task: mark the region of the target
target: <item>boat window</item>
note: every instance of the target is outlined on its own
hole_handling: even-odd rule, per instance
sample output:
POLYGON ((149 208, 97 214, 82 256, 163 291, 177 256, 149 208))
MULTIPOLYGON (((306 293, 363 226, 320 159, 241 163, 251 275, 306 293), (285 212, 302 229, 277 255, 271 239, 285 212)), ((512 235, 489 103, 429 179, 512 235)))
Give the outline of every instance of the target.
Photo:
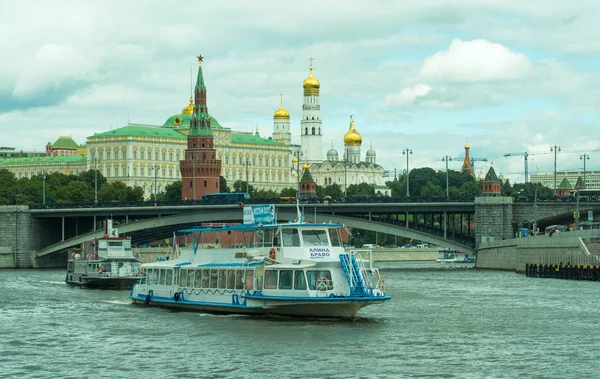
POLYGON ((232 289, 234 288, 235 280, 235 270, 227 270, 227 289, 232 289))
POLYGON ((303 242, 303 246, 329 246, 329 243, 326 230, 302 230, 303 242))
POLYGON ((307 271, 308 282, 310 290, 315 290, 316 288, 317 281, 320 279, 326 279, 327 289, 331 289, 333 288, 330 271, 326 270, 322 270, 318 271, 307 271))
POLYGON ((226 287, 226 270, 219 270, 218 284, 218 288, 223 289, 227 288, 226 287))
MULTIPOLYGON (((180 271, 179 267, 178 269, 177 267, 174 271, 173 277, 174 281, 173 285, 177 286, 179 285, 180 271)), ((132 271, 135 272, 135 269, 132 271)))
POLYGON ((122 242, 120 241, 108 241, 108 246, 120 246, 118 247, 122 246, 122 242))
POLYGON ((236 276, 235 281, 235 289, 243 289, 244 283, 244 271, 242 270, 236 270, 235 275, 236 276))
POLYGON ((205 270, 202 270, 202 282, 201 284, 202 288, 210 288, 210 270, 205 270))
POLYGON ((253 270, 246 270, 245 283, 245 289, 248 290, 253 290, 253 286, 254 272, 253 270))
POLYGON ((159 274, 159 270, 157 269, 152 269, 152 284, 158 284, 159 274))
POLYGON ((296 270, 294 273, 294 289, 299 290, 306 290, 307 288, 306 280, 305 276, 304 271, 300 270, 296 270))
POLYGON ((282 231, 283 245, 286 247, 297 247, 301 246, 300 243, 299 233, 297 229, 283 229, 282 231))
POLYGON ((218 270, 210 270, 210 288, 217 288, 217 282, 218 274, 218 270))
POLYGON ((109 263, 110 264, 102 264, 101 266, 103 267, 103 271, 109 273, 107 272, 111 272, 111 266, 113 266, 109 263))
POLYGON ((277 271, 275 270, 265 270, 264 277, 264 288, 267 289, 277 289, 277 271))
POLYGON ((173 271, 174 270, 168 269, 166 271, 166 285, 172 285, 172 281, 173 271))
POLYGON ((187 272, 187 285, 186 287, 190 288, 194 287, 194 270, 188 269, 187 272))
POLYGON ((180 275, 180 287, 187 287, 187 274, 186 270, 181 270, 180 275))
POLYGON ((165 283, 165 271, 164 269, 160 269, 159 272, 159 283, 160 285, 164 285, 165 283))
POLYGON ((280 271, 279 272, 279 289, 292 289, 292 277, 293 271, 291 270, 282 270, 280 271))
POLYGON ((195 272, 195 276, 194 287, 197 288, 201 288, 202 280, 202 270, 200 269, 196 269, 195 272))
POLYGON ((337 247, 341 246, 341 239, 339 233, 339 229, 331 228, 329 230, 328 228, 330 240, 331 240, 331 245, 335 247, 337 247))

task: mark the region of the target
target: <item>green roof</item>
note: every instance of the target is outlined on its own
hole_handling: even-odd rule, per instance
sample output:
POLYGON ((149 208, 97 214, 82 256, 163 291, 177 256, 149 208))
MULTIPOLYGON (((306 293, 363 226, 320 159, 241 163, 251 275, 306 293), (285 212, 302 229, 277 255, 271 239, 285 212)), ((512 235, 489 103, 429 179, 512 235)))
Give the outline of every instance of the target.
POLYGON ((127 125, 127 126, 101 133, 94 134, 94 135, 87 138, 110 137, 151 137, 160 138, 187 139, 187 136, 175 130, 164 128, 134 125, 127 125))
POLYGON ((573 189, 573 188, 570 183, 567 179, 565 176, 557 188, 558 189, 573 189))
MULTIPOLYGON (((189 129, 190 123, 191 114, 185 114, 182 113, 173 115, 167 119, 163 125, 163 127, 167 127, 172 128, 177 130, 184 129, 189 129)), ((209 115, 211 123, 211 129, 224 129, 215 118, 209 115)))
POLYGON ((4 165, 15 164, 28 164, 57 163, 68 163, 83 162, 87 162, 87 155, 68 155, 66 156, 54 156, 32 157, 24 157, 14 158, 0 159, 0 166, 4 165))
POLYGON ((246 144, 264 145, 281 146, 286 146, 283 143, 275 141, 271 139, 266 139, 254 134, 246 133, 231 133, 231 143, 246 144))
POLYGON ((484 179, 485 182, 500 182, 500 181, 493 167, 491 165, 490 168, 487 173, 484 179))
POLYGON ((76 149, 80 146, 69 136, 60 136, 52 145, 53 148, 58 149, 76 149))
POLYGON ((302 177, 300 181, 302 183, 309 183, 314 182, 314 181, 311 174, 310 173, 309 169, 305 169, 302 177))

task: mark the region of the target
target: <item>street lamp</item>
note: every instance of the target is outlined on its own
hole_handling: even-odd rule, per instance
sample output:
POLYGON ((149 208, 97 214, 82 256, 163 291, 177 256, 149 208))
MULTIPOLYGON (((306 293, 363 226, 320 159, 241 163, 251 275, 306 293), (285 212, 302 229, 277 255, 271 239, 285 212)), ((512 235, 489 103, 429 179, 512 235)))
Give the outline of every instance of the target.
POLYGON ((407 148, 408 149, 403 150, 401 154, 406 155, 406 173, 407 177, 406 193, 406 197, 410 197, 409 184, 409 155, 412 155, 412 150, 407 148))
POLYGON ((588 160, 590 159, 589 155, 585 154, 579 157, 581 158, 579 159, 583 161, 583 178, 584 186, 587 186, 586 177, 586 160, 588 160))
MULTIPOLYGON (((296 164, 296 168, 295 169, 292 165, 291 170, 292 171, 296 171, 297 177, 297 199, 301 198, 300 197, 300 159, 296 156, 294 156, 292 160, 292 164, 296 164)), ((304 154, 301 152, 299 152, 299 155, 301 156, 304 154)))
POLYGON ((157 177, 159 166, 157 165, 155 165, 152 167, 154 171, 154 200, 156 203, 157 197, 157 177))
POLYGON ((246 170, 246 196, 249 196, 249 158, 247 155, 246 158, 245 164, 246 170))
POLYGON ((448 161, 450 161, 453 159, 447 155, 442 158, 442 161, 445 161, 446 169, 446 196, 448 200, 449 198, 449 185, 448 166, 448 161))
POLYGON ((43 177, 43 205, 47 204, 46 203, 46 199, 45 186, 46 179, 46 175, 44 172, 43 177))
POLYGON ((98 181, 97 176, 98 172, 98 168, 97 168, 99 160, 96 158, 93 159, 94 165, 94 170, 95 188, 95 194, 94 203, 97 204, 98 204, 98 181))
POLYGON ((550 148, 551 153, 553 150, 554 154, 554 194, 556 197, 557 181, 557 153, 561 151, 561 149, 559 146, 555 145, 554 146, 550 148))

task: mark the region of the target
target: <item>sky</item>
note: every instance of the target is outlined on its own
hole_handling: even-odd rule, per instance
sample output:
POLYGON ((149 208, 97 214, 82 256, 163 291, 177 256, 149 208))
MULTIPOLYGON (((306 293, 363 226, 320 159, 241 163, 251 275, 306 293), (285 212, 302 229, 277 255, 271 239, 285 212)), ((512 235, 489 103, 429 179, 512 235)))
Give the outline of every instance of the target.
POLYGON ((582 154, 587 154, 586 171, 600 170, 600 27, 600 2, 593 0, 551 0, 359 1, 355 0, 249 1, 27 1, 0 1, 0 145, 28 151, 44 151, 46 143, 70 134, 77 143, 85 143, 88 136, 132 123, 159 125, 189 104, 191 75, 195 83, 198 53, 205 57, 203 66, 209 111, 222 125, 240 131, 253 131, 257 126, 262 137, 273 134, 273 112, 279 108, 280 94, 284 95, 284 107, 290 112, 294 143, 299 143, 303 80, 309 75, 309 58, 313 56, 314 76, 319 79, 324 152, 333 145, 342 155, 344 135, 349 128, 349 115, 354 115, 356 128, 363 138, 363 157, 371 143, 377 154, 377 162, 391 172, 423 167, 445 170, 444 156, 458 159, 449 161, 449 169, 460 169, 466 141, 471 147, 471 157, 488 160, 474 162, 477 174, 485 173, 492 163, 497 173, 515 182, 524 182, 523 152, 529 152, 529 173, 554 172, 554 146, 561 148, 556 155, 556 170, 583 172, 582 154))

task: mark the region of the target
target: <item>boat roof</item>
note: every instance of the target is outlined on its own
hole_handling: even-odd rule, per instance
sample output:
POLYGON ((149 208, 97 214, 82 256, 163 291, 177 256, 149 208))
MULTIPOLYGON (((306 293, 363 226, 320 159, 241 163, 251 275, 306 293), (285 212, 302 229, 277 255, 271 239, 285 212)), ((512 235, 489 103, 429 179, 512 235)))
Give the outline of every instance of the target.
POLYGON ((285 224, 239 224, 219 226, 199 226, 191 228, 178 230, 179 233, 194 233, 198 232, 221 231, 247 231, 267 229, 277 229, 281 227, 295 227, 306 228, 323 227, 340 228, 344 226, 343 224, 323 223, 287 223, 285 224))

